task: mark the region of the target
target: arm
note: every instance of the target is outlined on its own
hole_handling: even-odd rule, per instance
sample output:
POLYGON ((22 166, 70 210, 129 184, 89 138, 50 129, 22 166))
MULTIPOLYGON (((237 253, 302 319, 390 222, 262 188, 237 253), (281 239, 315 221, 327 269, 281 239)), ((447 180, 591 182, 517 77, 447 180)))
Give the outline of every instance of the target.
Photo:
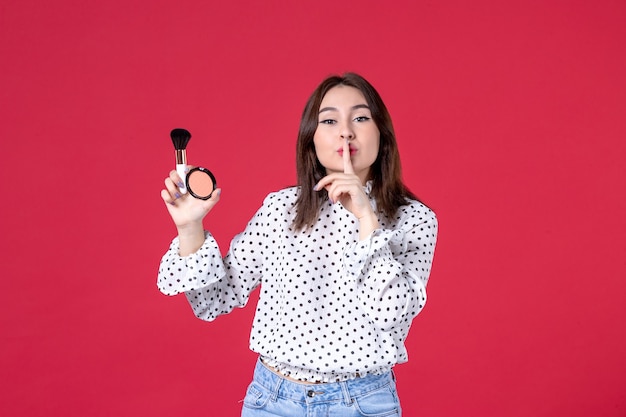
POLYGON ((157 283, 159 290, 167 295, 185 294, 196 316, 205 320, 214 320, 217 316, 230 312, 233 308, 245 306, 251 291, 260 283, 261 259, 237 256, 243 251, 250 240, 258 236, 263 227, 261 208, 253 218, 244 232, 234 238, 227 256, 223 260, 217 243, 211 234, 203 230, 202 220, 219 199, 219 192, 207 201, 195 199, 187 195, 180 196, 177 187, 178 174, 174 170, 166 181, 167 189, 162 191, 162 196, 178 230, 178 235, 172 242, 169 249, 161 260, 157 283))
POLYGON ((426 285, 429 277, 437 235, 437 221, 433 212, 419 203, 401 208, 404 212, 402 218, 394 230, 380 229, 373 232, 369 238, 356 243, 344 252, 344 267, 355 282, 358 296, 371 321, 378 327, 384 330, 391 330, 399 326, 407 329, 412 319, 421 311, 426 301, 426 285))
POLYGON ((185 257, 179 256, 179 237, 175 238, 161 261, 157 283, 160 291, 167 295, 185 294, 196 316, 201 319, 211 321, 221 315, 228 313, 237 307, 245 306, 252 291, 260 284, 262 275, 262 258, 258 256, 248 256, 249 248, 256 245, 259 238, 263 236, 263 206, 249 222, 244 232, 237 235, 232 241, 227 255, 222 259, 217 243, 209 232, 203 232, 205 239, 199 250, 185 257))
POLYGON ((185 257, 178 256, 179 239, 175 238, 161 261, 157 283, 159 289, 163 294, 171 296, 184 293, 195 315, 202 320, 212 321, 221 315, 231 312, 234 308, 245 306, 253 289, 260 283, 260 267, 247 258, 243 263, 234 255, 245 232, 234 238, 229 252, 223 260, 218 247, 213 237, 205 231, 205 241, 198 251, 185 257))

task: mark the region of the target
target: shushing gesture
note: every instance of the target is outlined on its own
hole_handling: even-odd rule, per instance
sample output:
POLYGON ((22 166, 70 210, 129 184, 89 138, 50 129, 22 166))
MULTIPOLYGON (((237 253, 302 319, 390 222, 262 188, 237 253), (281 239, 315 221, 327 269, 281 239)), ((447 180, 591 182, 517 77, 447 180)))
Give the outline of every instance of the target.
POLYGON ((355 173, 351 159, 351 152, 349 140, 345 139, 343 143, 343 172, 335 172, 326 176, 319 181, 314 188, 317 191, 324 189, 328 192, 329 198, 333 204, 339 202, 349 211, 356 216, 360 223, 360 235, 362 239, 378 227, 378 220, 370 204, 369 199, 364 190, 361 179, 355 173))

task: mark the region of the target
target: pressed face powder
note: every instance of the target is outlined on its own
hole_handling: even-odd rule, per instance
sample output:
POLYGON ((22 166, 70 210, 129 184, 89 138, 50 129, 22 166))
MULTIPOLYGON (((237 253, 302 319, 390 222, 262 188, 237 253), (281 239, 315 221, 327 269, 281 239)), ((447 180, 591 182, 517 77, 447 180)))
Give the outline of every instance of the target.
POLYGON ((193 197, 205 200, 210 198, 215 188, 216 184, 215 178, 211 172, 207 169, 202 167, 195 167, 188 172, 186 178, 186 184, 190 193, 193 197))

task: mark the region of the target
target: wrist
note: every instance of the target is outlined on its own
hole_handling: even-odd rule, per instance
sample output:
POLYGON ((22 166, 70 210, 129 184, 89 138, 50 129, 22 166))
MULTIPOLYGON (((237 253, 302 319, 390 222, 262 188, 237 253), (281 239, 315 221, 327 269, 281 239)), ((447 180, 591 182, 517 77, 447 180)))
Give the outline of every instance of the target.
POLYGON ((366 239, 372 232, 380 227, 377 217, 373 211, 369 213, 359 218, 358 217, 359 223, 359 239, 362 240, 366 239))
POLYGON ((179 236, 184 235, 184 236, 191 235, 197 235, 200 231, 204 232, 204 228, 201 220, 178 225, 176 225, 177 231, 179 236))
POLYGON ((178 228, 179 250, 179 255, 183 257, 191 254, 197 251, 203 244, 205 240, 205 232, 201 222, 186 225, 178 228))

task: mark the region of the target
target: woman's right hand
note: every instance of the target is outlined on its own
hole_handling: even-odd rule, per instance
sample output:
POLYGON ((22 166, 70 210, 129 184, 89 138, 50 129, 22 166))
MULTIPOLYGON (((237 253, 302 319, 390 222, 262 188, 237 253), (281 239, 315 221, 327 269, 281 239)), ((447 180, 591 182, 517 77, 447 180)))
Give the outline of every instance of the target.
POLYGON ((194 252, 201 246, 204 240, 204 232, 202 221, 220 199, 221 188, 215 189, 211 197, 207 200, 203 200, 195 198, 188 193, 182 194, 180 192, 178 184, 182 184, 183 179, 181 179, 176 170, 172 170, 169 175, 165 180, 165 189, 161 190, 161 196, 174 223, 177 229, 180 240, 180 246, 181 256, 194 252))

